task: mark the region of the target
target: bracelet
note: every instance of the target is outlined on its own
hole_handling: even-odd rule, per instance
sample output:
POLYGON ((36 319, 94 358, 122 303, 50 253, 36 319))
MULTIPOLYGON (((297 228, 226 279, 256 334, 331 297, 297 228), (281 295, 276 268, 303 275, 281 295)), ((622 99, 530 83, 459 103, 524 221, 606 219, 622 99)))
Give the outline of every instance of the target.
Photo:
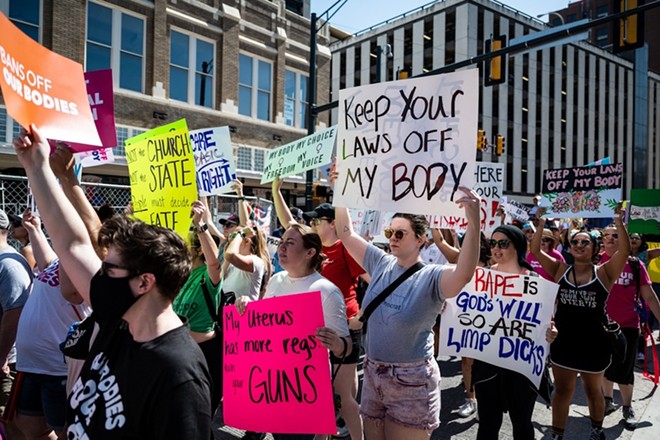
POLYGON ((208 231, 208 224, 204 223, 205 224, 200 225, 196 228, 196 232, 198 233, 202 233, 208 231))
POLYGON ((341 342, 342 340, 343 346, 343 350, 341 355, 340 358, 341 359, 343 360, 346 356, 348 348, 348 345, 345 338, 344 337, 340 337, 341 342))

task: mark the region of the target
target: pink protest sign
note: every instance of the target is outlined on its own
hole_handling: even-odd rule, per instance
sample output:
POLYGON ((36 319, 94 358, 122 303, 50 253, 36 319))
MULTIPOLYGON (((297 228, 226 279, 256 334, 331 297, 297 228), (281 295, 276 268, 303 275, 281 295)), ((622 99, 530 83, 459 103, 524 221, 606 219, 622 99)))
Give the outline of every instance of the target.
POLYGON ((88 99, 94 120, 102 145, 102 147, 79 143, 67 142, 73 152, 81 152, 116 147, 117 143, 114 110, 113 81, 111 68, 106 70, 90 71, 84 73, 87 90, 88 99))
POLYGON ((324 325, 320 291, 271 298, 249 303, 246 311, 241 317, 233 306, 225 307, 223 313, 224 340, 223 345, 223 415, 225 424, 236 428, 258 432, 302 434, 331 434, 336 432, 328 352, 314 336, 316 329, 324 325))

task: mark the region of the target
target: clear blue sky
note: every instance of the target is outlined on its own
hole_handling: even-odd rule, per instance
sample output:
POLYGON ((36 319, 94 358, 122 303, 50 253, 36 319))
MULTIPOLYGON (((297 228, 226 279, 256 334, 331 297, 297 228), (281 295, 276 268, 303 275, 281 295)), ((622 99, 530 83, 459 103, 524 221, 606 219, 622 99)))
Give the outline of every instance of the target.
MULTIPOLYGON (((432 2, 432 0, 347 0, 347 2, 331 20, 333 25, 349 33, 354 33, 411 10, 432 2)), ((534 17, 540 14, 565 8, 570 0, 501 0, 500 2, 534 17)), ((324 12, 338 0, 311 0, 311 11, 320 14, 324 12)), ((542 18, 547 21, 547 16, 542 18)))

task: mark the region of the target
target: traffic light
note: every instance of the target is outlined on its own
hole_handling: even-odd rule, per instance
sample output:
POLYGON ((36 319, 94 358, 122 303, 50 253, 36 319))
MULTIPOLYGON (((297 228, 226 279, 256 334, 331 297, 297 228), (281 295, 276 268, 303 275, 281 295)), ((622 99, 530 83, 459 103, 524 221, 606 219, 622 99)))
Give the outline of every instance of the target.
POLYGON ((486 151, 487 147, 487 143, 486 134, 484 130, 478 130, 477 143, 477 150, 486 151))
MULTIPOLYGON (((637 13, 614 21, 614 32, 613 51, 617 53, 641 47, 644 45, 644 13, 637 13)), ((633 9, 643 4, 643 0, 615 0, 615 12, 618 13, 633 9)))
MULTIPOLYGON (((504 83, 506 80, 506 55, 500 55, 489 59, 485 62, 484 77, 484 81, 486 86, 504 83)), ((485 53, 488 53, 499 50, 506 46, 506 35, 501 35, 497 37, 491 36, 491 39, 485 41, 485 53)))
POLYGON ((505 144, 505 139, 502 135, 497 135, 496 138, 496 146, 495 144, 496 150, 496 155, 500 156, 504 154, 505 144))
POLYGON ((319 183, 314 183, 313 185, 313 189, 312 196, 313 194, 313 199, 318 201, 323 200, 327 197, 328 193, 328 187, 324 186, 319 183))
POLYGON ((410 77, 410 73, 409 69, 399 69, 397 73, 397 79, 406 79, 410 77))

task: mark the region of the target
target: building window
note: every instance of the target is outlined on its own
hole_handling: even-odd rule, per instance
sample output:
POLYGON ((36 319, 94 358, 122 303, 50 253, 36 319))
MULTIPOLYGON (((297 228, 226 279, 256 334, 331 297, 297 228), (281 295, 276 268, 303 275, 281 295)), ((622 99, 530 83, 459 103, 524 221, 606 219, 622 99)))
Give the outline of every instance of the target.
POLYGON ((597 7, 596 12, 596 16, 597 18, 601 18, 607 16, 608 14, 608 6, 606 3, 605 5, 601 5, 597 7))
POLYGON ((609 35, 609 31, 608 27, 603 27, 596 29, 596 44, 601 47, 605 47, 608 43, 609 35))
POLYGON ((213 108, 214 68, 214 55, 215 49, 214 44, 201 39, 197 37, 172 30, 170 34, 170 98, 206 107, 213 108), (189 86, 194 83, 194 88, 189 86))
POLYGON ((284 112, 284 118, 285 124, 300 128, 307 128, 307 121, 308 101, 307 96, 308 76, 289 70, 285 70, 285 89, 284 112))
POLYGON ((271 109, 270 111, 272 87, 272 66, 269 62, 242 54, 239 55, 239 113, 243 115, 257 118, 263 120, 270 121, 271 109))
POLYGON ((4 107, 0 107, 0 143, 10 143, 10 139, 7 138, 7 122, 8 118, 6 110, 4 107))
POLYGON ((139 135, 145 132, 146 130, 124 126, 116 125, 117 142, 117 146, 113 148, 113 152, 115 156, 125 157, 125 142, 126 140, 139 135))
POLYGON ((95 3, 89 1, 87 15, 86 70, 96 70, 112 68, 115 84, 120 88, 139 92, 143 92, 145 19, 141 17, 95 3))
POLYGON ((251 170, 252 166, 252 160, 249 148, 244 146, 238 146, 237 152, 237 156, 236 167, 242 170, 251 170))
POLYGON ((41 0, 0 0, 0 11, 8 17, 12 23, 18 27, 23 32, 35 41, 40 42, 41 3, 41 0))

